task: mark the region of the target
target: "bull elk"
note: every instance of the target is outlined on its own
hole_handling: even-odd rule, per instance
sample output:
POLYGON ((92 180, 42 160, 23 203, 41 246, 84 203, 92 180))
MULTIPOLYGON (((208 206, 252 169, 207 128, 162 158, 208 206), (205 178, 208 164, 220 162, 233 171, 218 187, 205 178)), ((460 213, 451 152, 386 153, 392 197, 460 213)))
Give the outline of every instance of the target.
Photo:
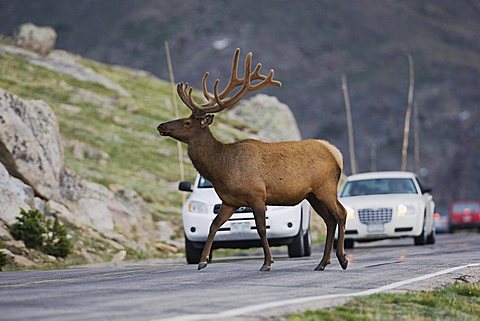
POLYGON ((344 252, 344 233, 346 218, 346 211, 337 198, 337 186, 343 166, 342 155, 338 149, 325 140, 310 140, 269 143, 248 139, 224 145, 215 138, 208 127, 214 120, 214 114, 232 106, 248 93, 270 86, 281 87, 281 82, 273 79, 274 73, 272 68, 266 76, 260 73, 261 63, 251 72, 252 52, 246 55, 244 67, 244 77, 239 79, 237 72, 240 49, 237 48, 234 53, 229 82, 223 91, 218 91, 219 79, 215 81, 212 94, 207 91, 207 71, 202 80, 203 94, 207 102, 199 104, 192 97, 192 88, 187 84, 181 83, 177 85, 178 95, 192 113, 188 118, 182 118, 160 124, 157 129, 161 136, 169 136, 188 145, 188 154, 194 166, 200 174, 211 182, 222 202, 219 212, 211 223, 208 237, 203 249, 198 267, 199 271, 207 266, 208 258, 216 232, 232 215, 239 207, 248 206, 253 209, 256 226, 264 252, 264 261, 260 271, 269 271, 273 262, 266 234, 266 220, 265 211, 266 205, 289 206, 297 204, 306 199, 325 222, 327 227, 327 234, 323 257, 314 270, 324 270, 330 259, 336 228, 338 224, 338 243, 336 255, 342 268, 347 269, 348 261, 344 252), (239 91, 229 97, 235 89, 239 91))

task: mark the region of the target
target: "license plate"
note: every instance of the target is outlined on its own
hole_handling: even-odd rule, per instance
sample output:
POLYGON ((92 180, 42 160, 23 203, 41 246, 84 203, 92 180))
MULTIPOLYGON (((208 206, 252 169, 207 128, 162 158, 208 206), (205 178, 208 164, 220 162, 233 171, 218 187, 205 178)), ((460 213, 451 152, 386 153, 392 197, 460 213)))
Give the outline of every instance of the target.
POLYGON ((242 233, 247 232, 251 230, 250 226, 250 222, 232 222, 231 225, 231 232, 236 233, 242 233))
POLYGON ((384 231, 384 224, 382 223, 378 223, 376 224, 371 224, 367 225, 367 232, 372 233, 383 233, 384 231))

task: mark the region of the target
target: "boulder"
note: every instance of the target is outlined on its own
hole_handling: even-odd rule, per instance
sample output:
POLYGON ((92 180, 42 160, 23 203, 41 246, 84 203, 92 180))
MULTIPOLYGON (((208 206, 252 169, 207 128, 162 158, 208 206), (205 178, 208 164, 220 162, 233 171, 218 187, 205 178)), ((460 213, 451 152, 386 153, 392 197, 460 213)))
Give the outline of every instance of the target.
POLYGON ((78 202, 78 206, 74 210, 75 215, 79 218, 82 223, 94 227, 100 231, 114 230, 114 224, 113 215, 106 203, 98 199, 92 198, 83 198, 78 202))
MULTIPOLYGON (((110 185, 114 192, 102 185, 82 180, 70 172, 68 175, 69 188, 62 188, 63 195, 70 195, 66 201, 76 220, 72 220, 69 216, 68 211, 64 218, 74 224, 82 224, 91 226, 106 235, 106 233, 116 231, 128 238, 136 240, 140 245, 144 245, 150 241, 154 225, 152 221, 151 216, 144 203, 143 199, 133 190, 119 185, 110 185)), ((126 244, 122 238, 121 244, 126 244)))
POLYGON ((77 216, 76 216, 68 209, 62 204, 59 203, 52 200, 49 200, 46 204, 46 213, 56 216, 63 224, 71 228, 80 228, 81 224, 77 216))
POLYGON ((292 112, 286 104, 282 103, 275 97, 259 94, 248 100, 243 100, 235 107, 228 111, 227 115, 231 118, 238 120, 260 129, 257 135, 259 139, 266 141, 284 141, 301 140, 301 135, 298 126, 292 112))
POLYGON ((11 236, 10 231, 8 225, 2 220, 0 220, 0 241, 3 240, 9 240, 13 239, 12 234, 11 236))
POLYGON ((20 215, 20 208, 27 210, 32 209, 34 202, 34 194, 32 188, 16 178, 9 175, 7 170, 1 162, 0 165, 0 219, 9 225, 13 224, 16 220, 15 218, 20 215))
POLYGON ((34 51, 41 55, 47 55, 55 48, 55 44, 57 35, 54 29, 50 27, 39 27, 31 23, 27 23, 21 25, 14 34, 14 40, 16 45, 22 48, 34 51))
POLYGON ((20 240, 8 240, 3 242, 3 247, 11 252, 16 255, 21 255, 25 256, 28 254, 28 250, 26 247, 24 242, 20 240))
POLYGON ((54 113, 44 101, 38 100, 23 100, 12 94, 0 89, 0 160, 5 166, 10 174, 20 179, 25 183, 31 186, 37 195, 45 199, 58 199, 60 194, 59 188, 61 175, 64 167, 64 161, 63 150, 57 121, 54 113))
POLYGON ((36 266, 35 262, 34 262, 28 258, 20 255, 15 255, 13 258, 13 262, 16 266, 23 267, 32 267, 36 266))
POLYGON ((85 189, 84 181, 74 172, 66 168, 65 168, 61 176, 60 187, 60 195, 63 200, 70 202, 76 202, 81 198, 84 193, 85 189))
POLYGON ((124 260, 127 254, 127 251, 125 250, 121 250, 118 252, 112 257, 111 262, 116 263, 116 262, 120 262, 124 260))

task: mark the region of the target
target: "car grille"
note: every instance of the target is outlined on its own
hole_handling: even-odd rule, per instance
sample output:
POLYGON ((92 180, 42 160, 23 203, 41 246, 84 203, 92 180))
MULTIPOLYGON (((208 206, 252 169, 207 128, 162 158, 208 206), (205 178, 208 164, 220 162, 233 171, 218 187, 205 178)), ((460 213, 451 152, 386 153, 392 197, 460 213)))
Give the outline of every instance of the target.
POLYGON ((392 219, 393 208, 382 208, 374 209, 370 208, 366 208, 364 209, 360 209, 358 210, 358 214, 360 222, 365 224, 376 223, 386 223, 391 221, 392 219))

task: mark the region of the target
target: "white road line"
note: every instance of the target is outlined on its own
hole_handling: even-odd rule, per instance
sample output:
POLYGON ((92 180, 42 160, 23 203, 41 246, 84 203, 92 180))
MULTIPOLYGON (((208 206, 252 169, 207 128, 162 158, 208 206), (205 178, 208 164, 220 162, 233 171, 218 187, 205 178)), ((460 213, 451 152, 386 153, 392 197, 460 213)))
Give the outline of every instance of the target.
POLYGON ((225 311, 213 314, 199 314, 183 315, 175 317, 162 319, 156 319, 150 321, 193 321, 219 319, 238 316, 267 309, 286 306, 286 305, 299 304, 314 301, 362 296, 370 295, 394 289, 409 284, 425 280, 467 268, 480 266, 480 263, 473 263, 471 264, 454 267, 436 272, 392 283, 376 288, 358 292, 350 293, 302 297, 288 300, 278 301, 254 305, 225 311))

